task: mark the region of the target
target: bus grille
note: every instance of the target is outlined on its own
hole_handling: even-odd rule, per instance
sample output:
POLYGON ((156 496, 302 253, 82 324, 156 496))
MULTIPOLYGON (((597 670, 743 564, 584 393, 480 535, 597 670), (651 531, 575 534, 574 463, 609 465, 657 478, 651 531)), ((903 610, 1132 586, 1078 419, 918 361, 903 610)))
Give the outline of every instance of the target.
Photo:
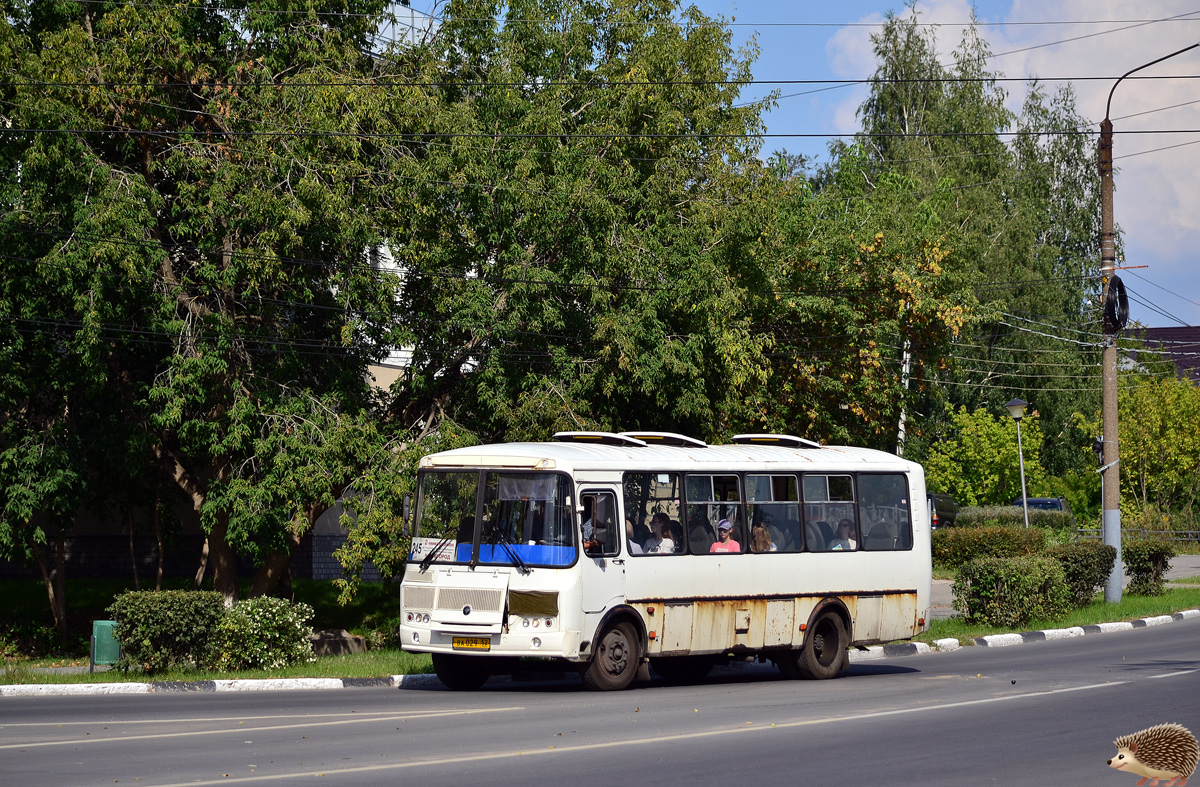
POLYGON ((450 588, 442 587, 438 592, 436 608, 440 610, 456 610, 468 605, 476 609, 499 612, 503 610, 504 591, 497 589, 450 588))
POLYGON ((413 587, 412 585, 405 587, 404 596, 404 606, 408 609, 432 609, 434 597, 434 588, 432 585, 428 586, 421 586, 413 587))

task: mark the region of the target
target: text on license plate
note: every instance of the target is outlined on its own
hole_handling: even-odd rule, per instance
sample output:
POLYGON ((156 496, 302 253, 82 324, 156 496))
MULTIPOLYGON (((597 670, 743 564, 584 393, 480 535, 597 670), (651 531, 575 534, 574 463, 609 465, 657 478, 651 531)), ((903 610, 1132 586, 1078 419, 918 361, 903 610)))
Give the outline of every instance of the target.
POLYGON ((454 637, 452 640, 453 649, 484 650, 490 650, 490 638, 466 637, 454 637))

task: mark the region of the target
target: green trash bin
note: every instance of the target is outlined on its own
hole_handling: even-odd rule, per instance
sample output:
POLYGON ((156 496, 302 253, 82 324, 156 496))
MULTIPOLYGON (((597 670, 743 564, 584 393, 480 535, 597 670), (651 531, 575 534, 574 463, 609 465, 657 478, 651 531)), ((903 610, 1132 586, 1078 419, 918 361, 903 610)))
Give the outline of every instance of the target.
POLYGON ((116 636, 117 621, 107 620, 94 620, 91 639, 91 671, 94 672, 95 665, 114 665, 120 657, 120 644, 116 636))

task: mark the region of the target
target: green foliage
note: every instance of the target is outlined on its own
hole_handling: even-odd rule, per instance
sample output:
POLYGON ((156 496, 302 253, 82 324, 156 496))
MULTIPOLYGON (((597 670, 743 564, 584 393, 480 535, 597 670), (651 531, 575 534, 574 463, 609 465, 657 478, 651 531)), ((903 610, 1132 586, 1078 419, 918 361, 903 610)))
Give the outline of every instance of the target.
POLYGON ((940 528, 932 533, 932 560, 935 565, 951 568, 958 567, 972 560, 990 557, 1011 557, 1032 555, 1042 551, 1046 541, 1046 532, 1038 528, 995 527, 982 526, 963 528, 940 528))
POLYGON ((1171 542, 1153 539, 1123 541, 1121 555, 1125 573, 1131 580, 1127 589, 1130 594, 1148 596, 1161 595, 1164 591, 1164 574, 1168 567, 1170 559, 1178 553, 1171 542))
POLYGON ((994 557, 975 559, 959 567, 957 579, 952 587, 955 607, 963 613, 965 623, 992 625, 1012 628, 1021 626, 1035 619, 1056 619, 1071 609, 1071 595, 1062 564, 1049 556, 1029 556, 1025 557, 994 557))
MULTIPOLYGON (((1025 527, 1025 513, 1022 506, 999 505, 1001 506, 974 506, 961 508, 954 526, 960 527, 1025 527)), ((1050 511, 1030 508, 1028 512, 1030 526, 1049 530, 1064 531, 1073 534, 1076 527, 1076 520, 1070 511, 1050 511)))
POLYGON ((1074 607, 1081 608, 1090 604, 1097 591, 1104 587, 1116 561, 1116 548, 1096 541, 1077 541, 1071 543, 1056 545, 1046 551, 1047 556, 1055 558, 1062 566, 1067 583, 1071 592, 1071 602, 1074 607))
MULTIPOLYGON (((951 430, 947 436, 929 449, 925 464, 929 486, 950 494, 964 506, 987 505, 1002 505, 1022 496, 1016 425, 1013 419, 1003 412, 998 414, 981 409, 970 412, 963 406, 950 414, 951 430)), ((1039 460, 1042 443, 1042 434, 1036 412, 1027 412, 1022 420, 1021 433, 1027 488, 1033 488, 1041 484, 1045 474, 1039 460)))
POLYGON ((315 661, 312 644, 308 637, 311 632, 312 608, 305 604, 267 596, 261 596, 237 602, 225 612, 216 627, 209 649, 209 662, 214 669, 225 670, 265 669, 272 670, 287 666, 315 661))
POLYGON ((203 666, 205 662, 211 637, 225 612, 223 594, 207 591, 129 591, 118 596, 107 611, 118 623, 115 635, 121 643, 122 653, 118 669, 140 668, 152 674, 177 666, 203 666))
POLYGON ((1132 384, 1121 388, 1118 397, 1121 428, 1121 476, 1123 493, 1130 495, 1139 506, 1153 506, 1164 511, 1192 509, 1200 496, 1200 441, 1195 440, 1200 431, 1200 385, 1172 375, 1161 379, 1134 378, 1132 384))

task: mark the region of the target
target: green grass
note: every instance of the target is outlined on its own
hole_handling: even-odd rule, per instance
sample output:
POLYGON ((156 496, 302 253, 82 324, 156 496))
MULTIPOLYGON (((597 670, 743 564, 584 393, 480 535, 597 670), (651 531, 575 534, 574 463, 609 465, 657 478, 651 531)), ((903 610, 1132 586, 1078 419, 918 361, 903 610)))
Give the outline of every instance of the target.
POLYGON ((432 673, 431 659, 427 654, 415 654, 393 649, 380 649, 361 654, 323 657, 311 664, 297 665, 277 670, 252 670, 229 672, 176 669, 152 675, 134 671, 126 673, 114 670, 89 674, 64 674, 35 672, 31 662, 9 662, 0 673, 0 685, 53 683, 60 684, 167 681, 198 681, 220 679, 309 678, 357 678, 384 677, 395 674, 432 673))
POLYGON ((1179 578, 1168 580, 1168 583, 1187 584, 1200 584, 1200 576, 1192 576, 1194 577, 1179 578))
POLYGON ((931 644, 936 639, 955 638, 962 644, 973 644, 973 638, 987 635, 1091 625, 1107 622, 1129 621, 1139 618, 1165 615, 1184 610, 1200 608, 1200 588, 1170 588, 1161 596, 1134 596, 1125 594, 1119 604, 1108 604, 1099 598, 1086 608, 1074 610, 1062 619, 1034 621, 1019 629, 1012 629, 966 624, 960 617, 933 621, 929 630, 913 639, 931 644))

